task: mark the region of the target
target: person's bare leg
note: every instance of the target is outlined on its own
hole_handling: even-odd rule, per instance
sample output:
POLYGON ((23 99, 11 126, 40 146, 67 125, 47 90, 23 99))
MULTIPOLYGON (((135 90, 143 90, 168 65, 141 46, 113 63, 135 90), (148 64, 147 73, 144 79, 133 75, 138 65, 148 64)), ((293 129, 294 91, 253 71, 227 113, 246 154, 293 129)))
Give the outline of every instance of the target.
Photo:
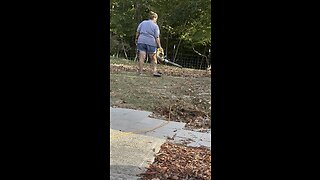
POLYGON ((157 58, 155 53, 153 54, 149 54, 151 61, 153 69, 153 72, 154 74, 157 73, 157 58))
POLYGON ((138 64, 139 72, 137 73, 142 74, 143 70, 143 66, 146 55, 146 52, 142 51, 139 51, 139 60, 138 64))

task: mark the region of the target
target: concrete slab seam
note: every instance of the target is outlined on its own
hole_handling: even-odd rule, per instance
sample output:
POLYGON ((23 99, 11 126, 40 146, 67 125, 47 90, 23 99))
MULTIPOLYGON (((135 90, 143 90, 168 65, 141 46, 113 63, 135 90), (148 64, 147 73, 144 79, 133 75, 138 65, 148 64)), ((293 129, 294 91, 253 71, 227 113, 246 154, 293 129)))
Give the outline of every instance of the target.
POLYGON ((110 137, 110 139, 114 139, 125 136, 129 136, 133 134, 135 134, 146 133, 162 127, 170 122, 171 121, 167 121, 163 123, 162 123, 159 125, 153 128, 148 130, 149 129, 145 130, 147 129, 141 131, 127 132, 117 133, 119 134, 110 137))

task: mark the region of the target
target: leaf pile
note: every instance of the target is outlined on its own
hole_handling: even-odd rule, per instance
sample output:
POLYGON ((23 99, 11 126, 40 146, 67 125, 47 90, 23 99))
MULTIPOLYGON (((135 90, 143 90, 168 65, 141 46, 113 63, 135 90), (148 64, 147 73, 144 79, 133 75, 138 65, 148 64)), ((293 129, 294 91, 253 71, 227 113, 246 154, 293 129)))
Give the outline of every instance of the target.
POLYGON ((136 72, 137 70, 137 68, 129 65, 119 64, 110 64, 110 73, 115 73, 125 71, 132 72, 136 72))
MULTIPOLYGON (((211 75, 211 71, 199 70, 194 69, 182 68, 182 69, 171 66, 163 65, 158 65, 157 68, 160 72, 167 76, 189 77, 210 77, 211 75)), ((134 64, 130 65, 122 64, 110 64, 110 72, 112 73, 116 73, 125 71, 130 72, 137 72, 137 66, 134 64)), ((152 73, 152 69, 150 65, 149 64, 145 64, 143 71, 147 73, 152 73)))
POLYGON ((151 179, 197 179, 207 180, 211 179, 211 151, 204 147, 188 147, 180 145, 173 144, 168 142, 163 144, 153 163, 148 167, 146 172, 141 174, 141 178, 144 180, 151 179))
POLYGON ((181 100, 177 100, 176 102, 171 102, 171 104, 166 106, 159 107, 154 110, 152 117, 158 118, 160 117, 165 119, 169 119, 169 113, 170 115, 170 119, 171 121, 182 122, 186 123, 186 127, 198 129, 201 128, 211 128, 211 112, 210 110, 204 111, 204 107, 198 106, 189 102, 181 100))

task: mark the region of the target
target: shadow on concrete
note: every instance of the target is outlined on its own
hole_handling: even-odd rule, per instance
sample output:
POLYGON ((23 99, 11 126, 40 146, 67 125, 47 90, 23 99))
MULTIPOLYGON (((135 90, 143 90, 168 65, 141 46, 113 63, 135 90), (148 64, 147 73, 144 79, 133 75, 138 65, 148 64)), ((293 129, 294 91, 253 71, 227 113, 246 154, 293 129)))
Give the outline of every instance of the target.
POLYGON ((144 172, 146 171, 146 169, 137 167, 138 166, 122 165, 110 165, 110 179, 113 180, 117 180, 121 179, 125 180, 134 180, 141 179, 139 175, 144 172))

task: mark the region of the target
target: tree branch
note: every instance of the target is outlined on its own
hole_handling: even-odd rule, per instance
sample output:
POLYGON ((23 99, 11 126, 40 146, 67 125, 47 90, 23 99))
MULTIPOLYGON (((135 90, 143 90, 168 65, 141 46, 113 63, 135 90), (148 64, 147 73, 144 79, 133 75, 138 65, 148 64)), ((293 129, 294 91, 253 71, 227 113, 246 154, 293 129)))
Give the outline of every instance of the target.
POLYGON ((193 44, 192 46, 192 50, 193 48, 194 52, 203 57, 207 58, 208 57, 202 54, 196 50, 195 49, 193 44))

